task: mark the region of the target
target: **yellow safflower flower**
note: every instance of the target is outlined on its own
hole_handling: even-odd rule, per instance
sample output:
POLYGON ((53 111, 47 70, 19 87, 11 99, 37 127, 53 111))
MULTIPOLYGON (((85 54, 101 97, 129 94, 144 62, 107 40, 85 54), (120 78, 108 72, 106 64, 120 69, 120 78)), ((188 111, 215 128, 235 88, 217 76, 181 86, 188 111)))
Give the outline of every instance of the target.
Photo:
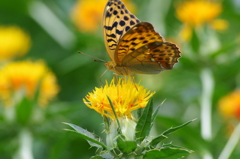
MULTIPOLYGON (((73 8, 71 14, 73 21, 80 31, 85 32, 89 32, 96 31, 99 27, 101 24, 103 14, 105 6, 107 2, 107 0, 78 0, 78 1, 74 7, 73 8)), ((123 0, 123 1, 128 8, 132 13, 134 13, 135 7, 132 3, 127 0, 123 0)))
POLYGON ((177 14, 177 18, 184 23, 189 24, 193 26, 198 26, 211 21, 215 18, 222 12, 222 8, 221 4, 214 2, 213 2, 206 0, 187 0, 189 1, 184 1, 184 2, 177 6, 176 12, 177 14))
POLYGON ((15 104, 15 103, 14 99, 16 95, 19 95, 19 93, 24 93, 19 96, 25 96, 31 100, 34 96, 39 86, 39 91, 38 104, 42 106, 45 106, 49 101, 51 99, 56 96, 56 95, 59 91, 59 87, 56 83, 56 78, 53 73, 49 70, 43 61, 37 61, 33 62, 29 60, 30 61, 13 62, 6 65, 0 69, 0 99, 4 101, 2 102, 6 105, 10 105, 15 104))
POLYGON ((112 79, 111 83, 105 82, 107 83, 103 87, 97 88, 92 92, 88 93, 88 95, 83 100, 86 105, 90 108, 93 109, 102 115, 107 117, 113 120, 115 120, 114 112, 112 110, 111 106, 107 97, 110 99, 114 107, 114 109, 116 113, 119 118, 124 118, 133 119, 133 117, 131 113, 132 111, 140 108, 144 108, 147 104, 150 97, 152 97, 155 92, 151 92, 149 91, 139 84, 135 83, 129 78, 128 79, 124 78, 120 78, 118 79, 112 79))
POLYGON ((28 34, 26 33, 20 28, 16 26, 0 26, 0 61, 8 60, 15 57, 19 57, 25 55, 28 51, 30 47, 30 38, 28 34))
POLYGON ((220 99, 219 104, 219 109, 221 114, 225 117, 229 119, 231 118, 235 118, 239 120, 240 120, 240 90, 235 90, 237 91, 232 92, 224 97, 220 99))
POLYGON ((183 39, 187 41, 191 38, 192 34, 192 28, 201 26, 204 24, 209 24, 210 27, 216 30, 220 30, 221 31, 227 28, 229 23, 225 20, 221 19, 214 19, 222 12, 222 8, 221 4, 216 2, 217 1, 203 0, 184 0, 183 2, 177 5, 176 10, 176 16, 184 25, 183 29, 180 31, 180 35, 183 39))

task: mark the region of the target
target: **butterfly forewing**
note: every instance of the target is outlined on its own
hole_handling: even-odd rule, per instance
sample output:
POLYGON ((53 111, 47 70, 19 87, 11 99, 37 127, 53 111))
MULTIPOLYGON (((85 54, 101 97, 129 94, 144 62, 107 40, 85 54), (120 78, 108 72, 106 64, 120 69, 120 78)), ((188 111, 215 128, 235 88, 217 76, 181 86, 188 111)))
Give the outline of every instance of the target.
POLYGON ((125 56, 129 54, 135 50, 150 43, 158 41, 158 42, 162 42, 163 40, 161 36, 156 32, 151 24, 147 22, 140 22, 133 27, 123 36, 119 42, 116 50, 116 54, 115 59, 116 63, 121 64, 121 63, 125 56))
POLYGON ((105 45, 108 53, 113 62, 115 63, 114 58, 114 54, 118 44, 119 40, 126 32, 136 24, 140 22, 134 15, 129 12, 123 3, 119 0, 109 0, 105 8, 104 14, 103 17, 103 29, 105 45))

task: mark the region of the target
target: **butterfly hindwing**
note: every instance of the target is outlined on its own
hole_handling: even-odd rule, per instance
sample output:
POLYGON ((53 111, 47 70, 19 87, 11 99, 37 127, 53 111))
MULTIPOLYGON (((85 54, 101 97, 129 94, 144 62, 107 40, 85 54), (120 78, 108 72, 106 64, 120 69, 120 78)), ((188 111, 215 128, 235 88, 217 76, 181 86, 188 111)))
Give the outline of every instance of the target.
POLYGON ((107 49, 107 51, 111 59, 115 62, 114 59, 114 53, 117 47, 119 40, 131 27, 140 22, 134 15, 130 13, 123 3, 122 4, 121 0, 109 0, 106 6, 105 5, 105 9, 103 17, 103 29, 105 45, 107 49))
POLYGON ((167 70, 172 69, 174 64, 178 62, 178 58, 180 57, 180 52, 177 46, 176 45, 169 42, 153 42, 141 47, 127 55, 122 61, 122 65, 129 68, 132 72, 143 74, 156 74, 164 70, 167 70))

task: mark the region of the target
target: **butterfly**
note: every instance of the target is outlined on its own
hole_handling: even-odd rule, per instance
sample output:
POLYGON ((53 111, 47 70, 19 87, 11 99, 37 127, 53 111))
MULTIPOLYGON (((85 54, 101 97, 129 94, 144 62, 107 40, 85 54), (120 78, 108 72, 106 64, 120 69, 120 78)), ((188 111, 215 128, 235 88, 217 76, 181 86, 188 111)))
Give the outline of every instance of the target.
POLYGON ((157 74, 164 70, 168 70, 172 69, 174 64, 177 63, 181 53, 178 47, 174 44, 170 42, 165 42, 162 36, 154 30, 154 28, 151 23, 145 22, 141 22, 135 15, 131 14, 124 4, 121 0, 108 0, 107 4, 106 4, 103 16, 103 27, 104 41, 108 54, 112 61, 106 62, 105 65, 107 69, 113 71, 118 75, 132 75, 133 73, 144 74, 157 74))

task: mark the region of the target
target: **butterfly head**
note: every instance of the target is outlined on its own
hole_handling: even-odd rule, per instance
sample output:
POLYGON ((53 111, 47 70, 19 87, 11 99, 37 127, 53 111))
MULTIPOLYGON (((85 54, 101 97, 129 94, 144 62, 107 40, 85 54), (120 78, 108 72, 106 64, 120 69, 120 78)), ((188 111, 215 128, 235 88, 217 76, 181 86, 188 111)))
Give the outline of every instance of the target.
POLYGON ((106 62, 105 65, 106 66, 108 70, 116 72, 113 74, 119 75, 123 75, 127 76, 132 75, 132 73, 128 68, 120 66, 118 66, 115 64, 113 63, 115 62, 109 61, 110 62, 106 62))

